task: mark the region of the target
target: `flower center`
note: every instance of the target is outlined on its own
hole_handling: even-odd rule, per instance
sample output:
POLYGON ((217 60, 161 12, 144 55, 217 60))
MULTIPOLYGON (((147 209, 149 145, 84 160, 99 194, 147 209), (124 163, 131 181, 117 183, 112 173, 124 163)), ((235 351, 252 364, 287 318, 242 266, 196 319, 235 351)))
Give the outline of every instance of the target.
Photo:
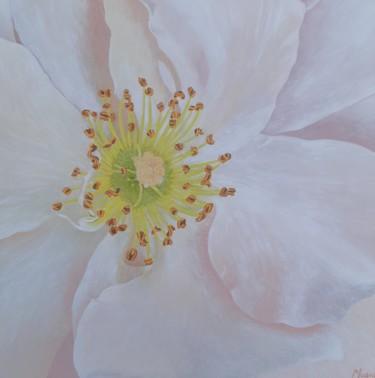
POLYGON ((133 157, 134 164, 136 168, 136 180, 146 188, 161 184, 165 173, 164 163, 162 157, 154 156, 152 152, 145 152, 143 156, 133 157))
MULTIPOLYGON (((87 211, 86 220, 93 226, 106 225, 111 235, 128 230, 131 234, 131 247, 126 252, 125 258, 129 261, 134 261, 137 257, 139 248, 145 251, 145 265, 152 264, 151 252, 156 243, 165 246, 171 245, 174 232, 178 229, 184 229, 187 224, 186 217, 194 217, 196 222, 200 222, 212 212, 214 205, 211 199, 218 196, 225 197, 235 195, 235 188, 214 188, 211 183, 213 172, 222 164, 231 159, 230 153, 226 153, 211 161, 199 162, 197 156, 202 148, 214 144, 214 138, 212 134, 206 136, 203 130, 196 126, 203 104, 199 102, 195 104, 190 103, 197 93, 189 86, 187 99, 182 91, 175 92, 167 107, 162 103, 156 104, 156 115, 152 105, 153 88, 148 87, 145 79, 140 78, 139 82, 143 89, 142 111, 140 120, 135 114, 130 90, 125 90, 118 104, 116 113, 112 111, 112 95, 110 89, 98 91, 102 102, 102 109, 99 113, 83 109, 82 114, 89 126, 84 132, 90 140, 87 156, 91 161, 93 172, 85 182, 85 186, 64 187, 61 192, 67 196, 78 193, 73 199, 57 202, 52 205, 53 210, 59 211, 67 204, 80 203, 87 211)), ((72 173, 72 177, 88 176, 76 166, 72 173)))

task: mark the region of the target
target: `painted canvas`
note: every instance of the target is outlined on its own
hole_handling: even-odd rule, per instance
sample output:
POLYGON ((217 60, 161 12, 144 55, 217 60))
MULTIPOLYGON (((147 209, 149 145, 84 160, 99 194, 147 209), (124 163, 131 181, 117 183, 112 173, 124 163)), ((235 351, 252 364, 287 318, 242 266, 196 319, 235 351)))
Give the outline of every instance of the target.
POLYGON ((0 0, 0 376, 6 378, 325 378, 375 378, 375 27, 375 1, 363 0, 0 0))

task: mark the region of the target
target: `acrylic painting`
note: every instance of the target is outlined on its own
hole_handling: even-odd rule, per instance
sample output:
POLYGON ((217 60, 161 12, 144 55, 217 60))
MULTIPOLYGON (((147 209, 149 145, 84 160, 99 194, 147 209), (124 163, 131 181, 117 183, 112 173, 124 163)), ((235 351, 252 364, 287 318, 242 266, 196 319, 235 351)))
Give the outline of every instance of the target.
POLYGON ((0 0, 0 377, 11 378, 375 378, 375 1, 367 0, 0 0))

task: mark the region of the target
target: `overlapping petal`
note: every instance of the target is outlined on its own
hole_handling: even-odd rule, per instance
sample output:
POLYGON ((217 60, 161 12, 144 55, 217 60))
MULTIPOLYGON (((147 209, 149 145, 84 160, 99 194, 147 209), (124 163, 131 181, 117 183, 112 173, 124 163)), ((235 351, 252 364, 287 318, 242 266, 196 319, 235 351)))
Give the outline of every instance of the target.
POLYGON ((10 41, 15 41, 15 37, 13 29, 13 22, 11 12, 10 0, 0 0, 0 38, 2 38, 6 39, 10 41))
POLYGON ((262 130, 272 111, 277 93, 285 82, 296 57, 299 27, 304 15, 304 7, 300 1, 281 2, 277 1, 240 1, 235 4, 223 1, 143 1, 149 8, 151 29, 156 37, 158 45, 174 65, 163 65, 163 77, 166 83, 170 83, 171 91, 192 86, 197 90, 199 98, 204 100, 206 106, 200 122, 205 129, 216 130, 224 125, 233 129, 243 117, 247 117, 249 126, 244 132, 243 138, 244 142, 262 130))
POLYGON ((86 142, 83 133, 85 125, 80 114, 54 87, 33 56, 23 46, 0 39, 0 53, 2 57, 0 65, 1 105, 0 113, 2 121, 0 143, 1 174, 0 195, 0 210, 2 215, 0 221, 0 237, 5 237, 17 232, 31 230, 52 215, 51 204, 55 202, 63 186, 75 186, 80 181, 69 176, 74 166, 80 166, 82 170, 89 163, 85 157, 86 142))
POLYGON ((56 217, 33 231, 8 238, 0 243, 0 321, 2 325, 0 329, 0 364, 2 372, 6 377, 13 378, 23 377, 34 378, 46 377, 51 363, 57 350, 68 334, 72 326, 71 321, 71 306, 75 290, 83 273, 85 265, 96 245, 101 238, 101 234, 87 234, 74 229, 68 222, 56 217))
POLYGON ((321 0, 302 0, 306 5, 306 10, 308 11, 317 5, 321 0))
POLYGON ((202 236, 194 230, 181 232, 176 243, 157 260, 149 272, 124 285, 116 285, 104 291, 98 299, 91 302, 80 321, 75 344, 75 364, 80 377, 190 377, 194 376, 229 377, 250 377, 261 371, 300 360, 316 360, 322 358, 337 358, 340 354, 340 349, 331 334, 324 329, 299 331, 289 329, 267 328, 251 320, 225 296, 226 291, 207 261, 205 231, 202 236))
POLYGON ((91 300, 97 298, 103 290, 110 286, 129 281, 141 274, 144 268, 142 263, 142 268, 138 266, 136 260, 132 265, 125 263, 125 255, 126 251, 129 247, 129 239, 127 235, 116 235, 116 238, 108 234, 97 247, 87 266, 85 273, 75 294, 72 310, 73 310, 73 321, 74 329, 76 329, 79 321, 84 311, 91 300))
POLYGON ((332 139, 341 140, 358 144, 375 151, 375 101, 375 95, 373 95, 351 106, 332 114, 325 118, 305 128, 287 133, 285 134, 311 140, 322 139, 332 139))
POLYGON ((373 248, 375 235, 373 228, 375 213, 375 154, 364 148, 339 141, 307 141, 289 137, 270 137, 259 141, 235 156, 232 164, 222 168, 228 175, 222 178, 224 183, 231 179, 237 190, 235 198, 218 203, 215 221, 210 232, 210 256, 214 266, 237 304, 248 314, 262 321, 271 322, 280 322, 300 327, 321 323, 331 323, 341 318, 353 303, 375 292, 375 257, 373 248))
MULTIPOLYGON (((240 1, 237 6, 224 2, 115 1, 93 2, 58 2, 13 0, 13 12, 20 39, 38 60, 20 47, 0 40, 7 76, 0 72, 3 86, 11 91, 2 95, 6 125, 2 138, 2 176, 0 209, 5 215, 0 224, 5 236, 36 227, 49 216, 49 208, 62 184, 68 185, 71 168, 82 163, 84 147, 81 116, 53 87, 38 65, 37 60, 63 95, 78 107, 95 107, 97 88, 111 86, 108 64, 119 96, 125 87, 135 88, 138 76, 145 76, 164 100, 169 90, 194 86, 206 104, 202 125, 210 130, 220 129, 221 146, 227 137, 233 150, 246 147, 220 177, 237 187, 237 195, 218 206, 212 229, 183 231, 169 250, 163 251, 149 272, 124 264, 123 255, 127 245, 126 237, 108 236, 98 245, 74 296, 73 318, 76 328, 75 363, 81 377, 183 377, 211 375, 245 377, 290 363, 339 357, 339 349, 331 334, 320 327, 299 331, 286 327, 260 325, 246 315, 268 322, 281 322, 300 327, 335 321, 342 316, 351 304, 375 291, 372 223, 375 212, 373 201, 375 156, 367 150, 343 143, 327 141, 309 142, 290 137, 254 138, 262 130, 274 108, 276 96, 286 80, 295 61, 299 31, 305 8, 299 1, 240 1), (105 19, 112 33, 107 63, 109 32, 103 21, 105 19), (35 34, 28 33, 32 24, 35 34)), ((5 242, 4 267, 6 284, 4 320, 16 312, 17 316, 1 336, 11 341, 4 358, 16 376, 44 377, 57 350, 71 329, 67 314, 75 288, 89 254, 101 235, 80 236, 62 219, 5 242), (76 248, 84 251, 76 272, 70 273, 76 248), (45 255, 45 248, 60 250, 62 244, 68 250, 62 255, 45 255), (47 301, 51 307, 40 317, 39 307, 47 301), (44 233, 59 230, 58 235, 51 242, 44 233), (14 335, 26 337, 23 345, 10 337, 14 335), (24 320, 37 326, 24 328, 24 320), (46 280, 53 280, 53 285, 41 286, 46 280), (38 279, 28 285, 35 272, 38 279), (7 249, 16 251, 11 259, 7 249), (17 357, 26 363, 16 365, 17 357), (43 346, 32 350, 36 342, 43 346), (22 252, 27 244, 31 251, 22 252)), ((366 145, 366 136, 372 135, 365 120, 360 124, 363 97, 373 93, 375 82, 363 80, 370 71, 371 52, 364 52, 351 40, 350 48, 357 47, 364 62, 359 73, 346 61, 327 85, 327 72, 332 72, 333 57, 328 48, 337 42, 324 21, 331 5, 323 1, 305 1, 309 13, 302 34, 308 47, 301 49, 298 64, 284 89, 268 132, 281 132, 297 129, 323 119, 311 138, 347 139, 333 126, 333 136, 326 133, 325 121, 331 126, 349 115, 356 124, 357 143, 366 145), (322 34, 329 33, 331 38, 314 60, 306 51, 315 51, 310 35, 318 17, 322 17, 322 34), (310 78, 305 63, 317 78, 317 87, 289 113, 294 92, 305 97, 310 78), (350 73, 356 84, 347 92, 340 79, 350 73), (328 94, 323 102, 319 96, 328 94)), ((344 33, 345 13, 355 3, 350 1, 339 11, 335 26, 344 33)), ((372 27, 358 25, 361 42, 372 33, 372 27)), ((353 9, 354 19, 361 18, 363 10, 353 9)), ((371 16, 372 5, 366 1, 364 7, 371 16)), ((348 52, 343 44, 338 50, 345 57, 348 52)))
POLYGON ((49 76, 54 84, 68 100, 80 109, 97 107, 98 100, 96 94, 99 88, 112 86, 112 81, 109 73, 108 60, 109 31, 105 23, 102 2, 88 0, 78 1, 74 0, 60 1, 38 0, 34 1, 22 0, 11 0, 12 10, 15 26, 21 41, 36 57, 45 71, 49 76))
POLYGON ((278 378, 301 377, 307 378, 326 377, 345 377, 362 378, 374 376, 375 372, 373 361, 373 352, 375 349, 375 324, 373 320, 375 316, 375 298, 374 296, 354 305, 348 314, 345 318, 335 329, 343 345, 343 359, 338 361, 322 361, 295 367, 292 367, 279 371, 267 373, 258 377, 261 378, 278 378))
MULTIPOLYGON (((300 34, 300 44, 296 63, 287 82, 278 97, 276 108, 265 132, 274 134, 304 128, 367 98, 375 93, 375 50, 372 46, 375 35, 375 3, 371 0, 360 1, 350 0, 343 2, 339 0, 322 0, 306 14, 300 34)), ((351 133, 356 130, 354 126, 345 131, 351 133)), ((327 135, 320 129, 322 139, 327 135)))
POLYGON ((158 48, 155 38, 149 30, 147 10, 140 1, 104 0, 105 14, 106 21, 111 31, 109 58, 110 71, 114 81, 115 89, 117 96, 121 99, 124 89, 129 89, 133 97, 133 101, 135 105, 135 111, 139 114, 142 102, 142 90, 138 83, 138 78, 142 77, 146 78, 155 91, 154 97, 157 101, 165 101, 168 96, 168 91, 163 81, 159 71, 159 61, 168 64, 168 59, 158 48))

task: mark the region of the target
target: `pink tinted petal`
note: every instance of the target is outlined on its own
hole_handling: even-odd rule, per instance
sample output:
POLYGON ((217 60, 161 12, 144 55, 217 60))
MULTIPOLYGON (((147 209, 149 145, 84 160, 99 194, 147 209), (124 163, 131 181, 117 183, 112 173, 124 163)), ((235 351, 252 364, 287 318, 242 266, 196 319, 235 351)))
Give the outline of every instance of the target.
POLYGON ((205 103, 205 109, 202 115, 201 122, 205 129, 216 130, 224 125, 235 127, 244 116, 248 121, 248 126, 243 135, 243 139, 256 135, 262 130, 274 107, 276 97, 280 89, 285 82, 295 61, 298 42, 298 32, 304 13, 304 8, 300 1, 253 1, 241 0, 236 3, 221 1, 162 1, 144 0, 149 7, 151 28, 161 49, 172 61, 178 76, 175 82, 175 88, 185 90, 190 85, 198 91, 197 99, 205 103))
POLYGON ((136 262, 132 265, 124 263, 124 255, 129 247, 129 240, 127 234, 112 236, 107 234, 97 247, 87 266, 86 270, 75 294, 72 308, 73 314, 73 324, 75 330, 84 311, 91 300, 98 297, 102 291, 110 286, 126 282, 136 277, 143 272, 143 268, 136 266, 136 262))
POLYGON ((299 327, 308 326, 318 323, 331 323, 341 318, 353 303, 375 292, 375 260, 374 251, 375 235, 373 228, 375 213, 375 153, 358 146, 336 141, 308 141, 287 137, 270 137, 233 156, 233 162, 223 167, 216 175, 221 185, 237 187, 236 196, 217 203, 215 221, 210 232, 210 256, 213 264, 238 306, 251 316, 266 322, 280 322, 299 327))
POLYGON ((0 0, 0 38, 3 38, 10 41, 15 41, 15 37, 13 27, 13 23, 11 11, 10 0, 0 0))
POLYGON ((308 11, 317 5, 321 0, 301 0, 305 3, 306 7, 306 11, 308 11))
POLYGON ((349 107, 335 113, 305 128, 287 133, 285 134, 311 140, 320 139, 333 139, 347 141, 361 145, 375 151, 375 94, 349 107))
POLYGON ((375 49, 372 42, 375 36, 375 3, 371 0, 364 0, 359 3, 355 0, 350 0, 343 2, 339 0, 326 0, 320 2, 306 14, 300 33, 300 44, 297 61, 286 84, 278 97, 276 108, 265 132, 274 134, 303 128, 317 122, 358 102, 375 93, 375 49))
POLYGON ((8 236, 19 231, 26 231, 36 227, 55 213, 51 209, 51 203, 67 198, 60 193, 64 185, 74 187, 80 182, 79 178, 74 179, 70 175, 74 167, 79 166, 83 171, 89 162, 85 156, 87 142, 82 131, 87 128, 79 112, 57 91, 30 52, 21 45, 0 39, 0 80, 1 126, 0 149, 0 211, 2 215, 0 219, 0 238, 8 236))
POLYGON ((150 271, 126 284, 110 287, 88 306, 80 322, 75 343, 75 366, 81 378, 108 377, 248 377, 265 370, 303 360, 318 360, 322 358, 337 358, 340 354, 340 348, 327 330, 321 329, 297 331, 292 329, 268 328, 251 320, 240 310, 233 303, 207 261, 205 236, 208 231, 203 228, 199 235, 194 229, 194 237, 186 229, 176 237, 175 244, 158 255, 150 271))
POLYGON ((79 378, 75 369, 73 361, 73 347, 74 343, 73 332, 72 330, 70 333, 61 345, 55 356, 48 373, 48 378, 79 378))
POLYGON ((375 325, 374 321, 375 315, 375 297, 371 297, 353 306, 348 314, 345 318, 336 328, 337 333, 343 345, 343 358, 339 361, 322 361, 309 364, 305 364, 297 368, 290 368, 279 372, 260 375, 259 378, 279 378, 302 377, 306 378, 327 377, 335 377, 370 378, 375 376, 374 360, 375 340, 375 325))
POLYGON ((159 61, 167 63, 168 59, 158 48, 154 37, 150 31, 148 25, 148 18, 147 11, 143 4, 137 1, 105 0, 104 3, 106 21, 111 31, 110 47, 109 54, 109 62, 111 74, 114 80, 116 94, 121 98, 125 88, 129 89, 132 96, 136 112, 139 112, 142 104, 142 93, 143 89, 138 82, 138 77, 144 77, 155 91, 153 97, 156 103, 167 98, 167 91, 159 72, 159 61))
POLYGON ((104 87, 110 87, 112 83, 108 68, 108 55, 109 31, 105 23, 103 7, 101 1, 78 1, 72 0, 62 1, 37 0, 33 1, 23 0, 12 0, 12 9, 15 26, 21 41, 36 57, 54 84, 68 100, 79 108, 95 108, 98 102, 96 94, 98 89, 104 87))
POLYGON ((0 329, 0 364, 2 372, 8 377, 42 378, 46 376, 55 354, 71 329, 71 305, 75 290, 83 273, 85 265, 100 238, 100 234, 96 235, 79 232, 72 227, 69 223, 58 218, 54 218, 41 226, 34 231, 17 235, 2 241, 0 245, 0 321, 2 325, 0 329))

